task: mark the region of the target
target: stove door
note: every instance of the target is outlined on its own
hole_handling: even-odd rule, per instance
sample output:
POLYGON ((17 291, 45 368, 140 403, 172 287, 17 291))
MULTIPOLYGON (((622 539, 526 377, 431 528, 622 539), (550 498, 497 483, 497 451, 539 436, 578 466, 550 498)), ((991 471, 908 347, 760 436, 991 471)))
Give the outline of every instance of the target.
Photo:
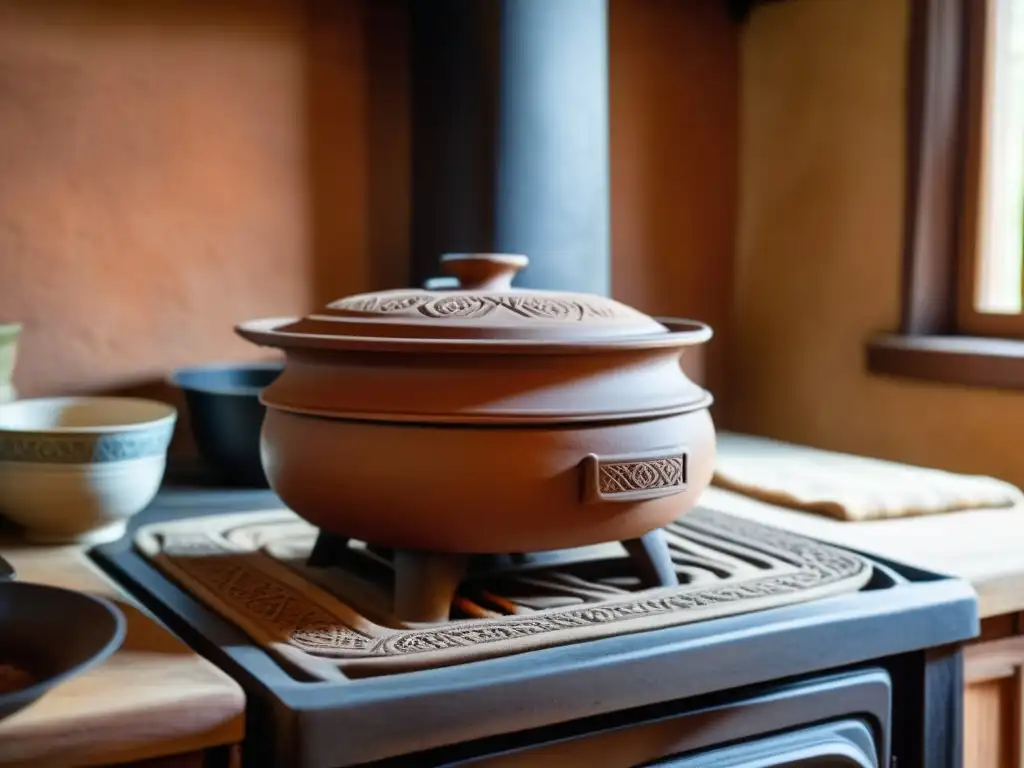
POLYGON ((871 731, 862 720, 847 720, 778 735, 748 743, 707 751, 694 755, 670 759, 651 764, 649 768, 878 768, 877 753, 871 731))
POLYGON ((887 768, 890 758, 892 681, 883 669, 867 669, 740 692, 711 706, 689 706, 684 701, 651 711, 627 711, 592 722, 559 725, 536 741, 523 733, 514 747, 492 752, 481 743, 475 757, 452 760, 430 757, 415 764, 465 768, 562 768, 566 766, 598 766, 608 768, 887 768))

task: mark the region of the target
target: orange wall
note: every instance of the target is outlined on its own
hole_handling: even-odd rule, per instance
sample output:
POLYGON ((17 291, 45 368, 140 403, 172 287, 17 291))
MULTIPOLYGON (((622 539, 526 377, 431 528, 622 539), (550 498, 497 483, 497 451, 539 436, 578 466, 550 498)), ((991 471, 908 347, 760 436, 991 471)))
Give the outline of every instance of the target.
POLYGON ((737 428, 816 446, 966 472, 993 474, 1024 486, 1024 456, 1014 445, 1024 429, 1024 398, 1017 394, 920 383, 869 375, 864 369, 863 344, 870 334, 898 326, 902 235, 904 106, 907 5, 900 0, 789 0, 760 6, 745 29, 742 50, 741 203, 735 298, 737 336, 730 348, 734 401, 730 413, 737 428))
MULTIPOLYGON (((255 315, 300 312, 328 298, 365 287, 374 277, 388 283, 404 280, 403 262, 371 270, 370 249, 387 258, 405 250, 403 228, 377 242, 382 181, 373 175, 371 141, 394 144, 397 167, 404 167, 405 137, 391 138, 402 127, 401 100, 369 92, 381 84, 368 77, 372 21, 361 3, 298 4, 290 1, 152 3, 24 0, 0 6, 0 317, 25 322, 26 330, 16 381, 24 395, 124 387, 155 377, 176 366, 197 361, 252 357, 261 353, 233 336, 232 323, 255 315), (381 103, 393 108, 383 136, 372 133, 381 103)), ((399 174, 395 208, 382 216, 402 219, 403 179, 399 174)))
MULTIPOLYGON (((161 377, 174 366, 210 360, 251 358, 262 353, 232 335, 233 322, 255 316, 303 312, 337 295, 406 282, 409 159, 405 19, 401 0, 182 0, 154 3, 78 0, 12 0, 0 5, 0 319, 21 320, 27 325, 16 380, 23 396, 129 388, 161 377)), ((735 188, 738 28, 727 19, 722 0, 612 0, 610 9, 614 282, 616 295, 648 311, 700 317, 723 329, 727 315, 735 188)), ((721 379, 722 358, 717 344, 709 361, 709 377, 721 379)))

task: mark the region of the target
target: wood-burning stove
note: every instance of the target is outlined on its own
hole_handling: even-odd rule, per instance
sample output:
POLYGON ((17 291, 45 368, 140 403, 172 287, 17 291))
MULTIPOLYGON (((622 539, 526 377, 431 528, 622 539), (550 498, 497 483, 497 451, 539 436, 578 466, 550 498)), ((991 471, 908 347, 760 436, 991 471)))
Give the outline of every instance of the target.
MULTIPOLYGON (((966 582, 864 555, 849 555, 867 564, 871 574, 859 589, 788 605, 589 639, 584 636, 510 654, 395 670, 341 660, 333 679, 291 667, 240 627, 245 617, 230 618, 153 563, 126 539, 95 551, 96 560, 197 649, 242 683, 248 697, 245 754, 257 764, 318 768, 366 764, 527 766, 600 764, 606 766, 920 766, 950 768, 961 765, 962 661, 959 645, 978 632, 976 597, 966 582)), ((135 524, 144 526, 171 520, 188 520, 184 528, 196 530, 201 516, 281 507, 271 492, 168 489, 135 524)), ((225 589, 256 588, 255 612, 280 618, 285 605, 261 584, 245 586, 223 569, 225 589)), ((781 562, 801 550, 808 559, 835 550, 799 537, 788 555, 768 529, 763 547, 781 562)), ((306 549, 295 554, 302 561, 316 536, 310 535, 306 549)), ((322 621, 311 633, 328 632, 322 621)), ((491 633, 486 615, 479 625, 491 633)))
MULTIPOLYGON (((631 574, 586 572, 588 558, 536 564, 547 583, 571 584, 582 602, 567 609, 489 585, 466 600, 457 628, 422 629, 359 622, 374 616, 372 590, 333 592, 331 567, 303 571, 312 541, 297 560, 247 549, 220 528, 208 536, 181 537, 179 553, 208 559, 199 564, 159 567, 127 539, 96 550, 96 559, 196 648, 241 682, 248 696, 246 764, 325 768, 355 765, 520 766, 567 765, 695 767, 842 766, 953 768, 961 765, 962 667, 960 644, 978 633, 977 599, 967 583, 903 565, 836 550, 799 537, 780 547, 780 534, 762 528, 743 560, 723 532, 718 541, 719 560, 687 565, 686 539, 677 548, 673 568, 691 579, 738 562, 763 576, 670 594, 658 589, 609 598, 631 574), (771 607, 758 602, 689 622, 672 613, 682 603, 704 609, 765 588, 798 590, 803 579, 822 578, 816 557, 844 560, 859 580, 853 588, 771 607), (281 584, 305 578, 321 602, 307 611, 281 584), (631 626, 632 614, 661 617, 657 626, 631 626), (513 638, 512 652, 492 653, 495 637, 513 638), (284 651, 270 649, 256 635, 283 640, 284 651), (622 620, 623 632, 590 630, 622 620), (772 579, 789 562, 789 582, 772 579)), ((413 52, 413 277, 426 281, 440 252, 526 252, 533 259, 521 285, 607 294, 610 290, 608 201, 607 12, 605 0, 433 0, 411 4, 413 52)), ((186 531, 211 514, 281 507, 272 493, 170 488, 133 526, 181 520, 186 531)), ((370 548, 359 555, 370 570, 387 573, 387 556, 370 548)))

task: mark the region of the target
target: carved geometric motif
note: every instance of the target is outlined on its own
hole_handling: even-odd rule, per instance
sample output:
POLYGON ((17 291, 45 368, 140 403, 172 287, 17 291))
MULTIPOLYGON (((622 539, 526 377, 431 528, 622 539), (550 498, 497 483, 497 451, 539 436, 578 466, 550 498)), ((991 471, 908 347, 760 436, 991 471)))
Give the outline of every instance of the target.
POLYGON ((659 489, 682 488, 686 481, 685 473, 686 459, 685 454, 655 459, 635 461, 602 463, 599 468, 598 479, 599 490, 602 495, 612 495, 659 489))
POLYGON ((273 577, 254 565, 253 560, 259 554, 250 552, 233 552, 225 547, 219 537, 205 536, 205 546, 200 545, 197 535, 177 534, 161 537, 165 554, 192 579, 256 622, 280 635, 282 639, 308 652, 327 649, 356 651, 367 648, 371 642, 370 638, 349 627, 337 617, 320 607, 300 591, 281 580, 273 577), (213 551, 216 546, 221 546, 219 553, 213 551))

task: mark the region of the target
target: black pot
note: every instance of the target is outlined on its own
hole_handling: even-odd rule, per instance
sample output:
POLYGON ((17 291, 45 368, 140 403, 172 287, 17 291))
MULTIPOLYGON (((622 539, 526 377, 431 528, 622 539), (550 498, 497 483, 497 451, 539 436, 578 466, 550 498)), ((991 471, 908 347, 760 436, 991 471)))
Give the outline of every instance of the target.
POLYGON ((11 664, 26 671, 36 681, 31 686, 7 693, 0 692, 0 719, 7 717, 37 700, 57 684, 81 673, 106 659, 120 647, 125 635, 125 619, 120 610, 108 600, 65 589, 32 583, 22 583, 0 577, 0 664, 11 664))
POLYGON ((268 486, 260 458, 260 433, 266 408, 259 401, 260 392, 275 380, 285 366, 283 362, 211 365, 176 370, 170 377, 172 382, 183 390, 189 413, 190 424, 199 452, 206 462, 234 484, 257 487, 268 486))

